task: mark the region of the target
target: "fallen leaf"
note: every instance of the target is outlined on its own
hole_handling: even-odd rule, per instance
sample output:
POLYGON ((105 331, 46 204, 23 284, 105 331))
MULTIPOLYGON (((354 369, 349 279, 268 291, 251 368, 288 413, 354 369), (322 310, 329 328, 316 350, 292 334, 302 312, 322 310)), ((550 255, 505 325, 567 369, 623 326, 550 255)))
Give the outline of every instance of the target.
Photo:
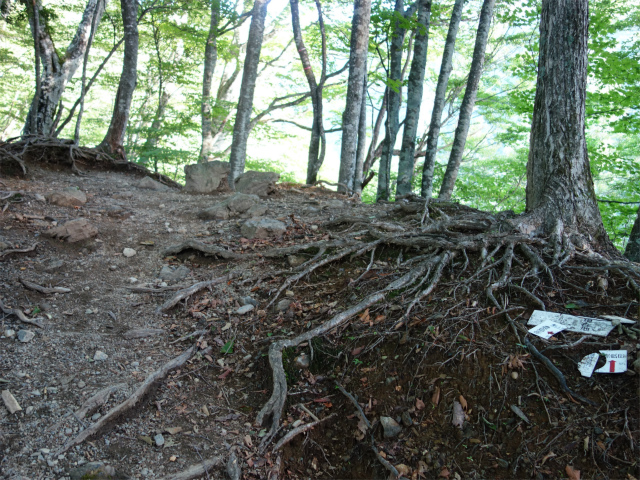
POLYGON ((572 466, 568 465, 564 468, 568 476, 569 480, 580 480, 580 471, 575 469, 572 466))
POLYGON ((353 349, 351 353, 352 356, 356 356, 360 354, 364 348, 365 347, 358 347, 354 349, 353 349))
POLYGON ((166 433, 168 433, 172 435, 176 434, 182 431, 184 429, 181 427, 169 427, 162 430, 166 433))
POLYGON ((464 411, 465 409, 465 412, 468 408, 468 405, 466 400, 461 394, 459 397, 459 401, 464 411))
POLYGON ((422 410, 425 408, 425 404, 424 403, 421 399, 417 398, 416 401, 416 409, 418 410, 422 410))
POLYGON ((369 309, 367 308, 360 316, 360 320, 364 323, 369 323, 370 321, 369 309))
POLYGON ((438 405, 440 400, 440 387, 435 387, 435 390, 432 396, 432 398, 431 400, 434 405, 438 405))
POLYGON ((399 464, 395 466, 395 467, 399 474, 404 476, 408 476, 410 475, 412 471, 410 467, 404 464, 399 464))
POLYGON ((555 453, 551 452, 549 453, 543 457, 541 464, 542 465, 550 458, 556 457, 557 456, 555 453))
POLYGON ((439 475, 439 477, 447 478, 448 479, 450 475, 450 474, 449 470, 445 467, 443 467, 439 475))
POLYGON ((245 445, 250 448, 253 446, 251 438, 249 435, 245 435, 244 440, 245 445))

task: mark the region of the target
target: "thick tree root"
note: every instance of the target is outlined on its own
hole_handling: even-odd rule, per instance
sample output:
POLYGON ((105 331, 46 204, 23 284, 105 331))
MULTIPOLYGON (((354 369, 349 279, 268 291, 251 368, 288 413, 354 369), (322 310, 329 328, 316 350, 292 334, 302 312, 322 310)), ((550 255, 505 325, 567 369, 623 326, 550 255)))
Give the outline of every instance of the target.
POLYGON ((101 431, 118 418, 132 409, 142 400, 155 384, 166 377, 171 371, 179 368, 195 355, 198 350, 197 345, 194 345, 177 357, 173 359, 151 374, 145 380, 127 400, 111 410, 98 421, 90 427, 84 430, 74 438, 68 441, 56 454, 61 454, 67 451, 74 446, 83 442, 87 439, 101 431))

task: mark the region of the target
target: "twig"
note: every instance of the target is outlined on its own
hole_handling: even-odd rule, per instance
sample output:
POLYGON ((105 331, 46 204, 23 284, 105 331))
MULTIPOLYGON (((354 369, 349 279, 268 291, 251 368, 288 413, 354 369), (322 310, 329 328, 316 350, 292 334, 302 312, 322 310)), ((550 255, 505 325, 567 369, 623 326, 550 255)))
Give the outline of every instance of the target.
POLYGON ((394 479, 400 478, 400 474, 396 468, 379 453, 376 447, 372 435, 371 442, 371 448, 379 462, 391 473, 394 479))
POLYGON ((6 250, 1 253, 0 254, 0 258, 2 258, 5 256, 16 253, 27 253, 35 250, 38 244, 39 243, 36 243, 31 246, 23 249, 12 249, 6 250))
POLYGON ((57 287, 49 288, 41 286, 35 283, 29 281, 19 277, 19 281, 27 288, 31 290, 37 291, 44 294, 65 293, 71 292, 71 289, 63 287, 57 287))
POLYGON ((570 344, 558 345, 553 345, 546 347, 543 351, 555 349, 568 349, 573 348, 581 344, 585 341, 592 338, 590 335, 587 335, 582 337, 578 340, 570 344))
POLYGON ((0 299, 0 308, 2 312, 8 315, 15 315, 21 322, 34 325, 40 328, 44 328, 44 324, 43 319, 39 318, 31 319, 27 318, 25 314, 21 310, 17 308, 12 309, 5 306, 0 299))
POLYGON ((309 415, 314 421, 319 421, 319 418, 308 409, 304 404, 300 403, 296 406, 299 408, 309 415))
POLYGON ((358 403, 357 400, 338 383, 336 383, 337 388, 347 397, 356 408, 356 412, 360 419, 364 422, 368 429, 372 428, 371 424, 364 413, 361 407, 358 403))
POLYGON ((273 448, 274 452, 291 441, 294 437, 311 429, 321 423, 337 415, 334 413, 317 421, 315 421, 307 424, 301 425, 293 429, 284 436, 273 448))

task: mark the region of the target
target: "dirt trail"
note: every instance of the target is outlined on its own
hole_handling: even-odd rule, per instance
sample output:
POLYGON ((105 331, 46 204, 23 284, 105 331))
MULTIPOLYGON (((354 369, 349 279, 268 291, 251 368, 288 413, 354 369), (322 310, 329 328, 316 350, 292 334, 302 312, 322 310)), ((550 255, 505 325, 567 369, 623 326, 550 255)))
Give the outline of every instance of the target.
MULTIPOLYGON (((320 242, 342 241, 345 230, 359 238, 357 225, 330 224, 339 217, 380 221, 380 227, 403 229, 395 205, 361 205, 324 190, 284 186, 262 203, 268 207, 267 216, 286 223, 285 237, 250 240, 241 236, 242 219, 204 222, 196 213, 229 195, 201 196, 139 188, 139 178, 123 173, 92 171, 85 177, 33 166, 30 179, 3 178, 0 190, 23 193, 0 202, 0 238, 5 252, 37 245, 34 251, 11 253, 0 258, 0 297, 6 308, 20 308, 29 319, 42 318, 44 328, 20 322, 14 314, 0 316, 0 388, 11 392, 23 410, 13 414, 0 404, 0 477, 46 479, 80 478, 99 465, 114 478, 167 478, 212 459, 201 478, 224 478, 227 458, 236 453, 245 479, 267 478, 276 471, 280 478, 387 478, 391 467, 408 478, 566 478, 569 466, 582 471, 583 478, 638 478, 638 374, 600 375, 586 380, 576 374, 576 361, 598 348, 628 349, 630 366, 637 356, 638 342, 625 333, 584 342, 575 348, 547 351, 572 387, 599 404, 599 408, 571 402, 544 367, 521 350, 504 318, 484 303, 484 291, 457 292, 462 275, 446 268, 436 291, 416 307, 403 329, 392 328, 407 306, 402 289, 333 331, 282 353, 289 391, 280 434, 335 414, 310 431, 301 433, 277 451, 258 448, 268 429, 254 424, 257 414, 271 395, 272 373, 266 354, 272 340, 285 339, 312 329, 397 277, 400 264, 410 258, 409 250, 386 248, 332 263, 293 283, 269 306, 275 292, 302 262, 312 259, 319 250, 272 257, 265 254, 277 248, 320 242), (131 411, 109 423, 99 434, 61 453, 62 447, 128 398, 153 373, 197 343, 198 354, 166 377, 131 411), (97 238, 71 244, 44 235, 52 226, 83 217, 98 229, 97 238), (162 314, 156 310, 180 288, 231 273, 235 276, 201 291, 162 314), (168 256, 164 249, 193 239, 235 253, 235 259, 206 256, 191 250, 168 256), (76 186, 89 198, 80 208, 52 206, 39 196, 76 186), (71 292, 46 294, 27 288, 21 279, 45 287, 65 287, 71 292), (399 422, 395 434, 383 436, 382 417, 399 422), (460 429, 453 425, 456 402, 463 407, 460 429), (18 340, 22 329, 36 334, 29 342, 18 340), (98 392, 105 394, 83 411, 81 407, 98 392), (354 396, 352 400, 335 386, 337 381, 354 396), (137 251, 134 256, 124 256, 125 248, 137 251), (374 424, 369 430, 362 416, 374 424)), ((586 294, 571 286, 545 288, 545 302, 555 311, 579 298, 590 301, 579 314, 609 313, 638 319, 632 292, 618 279, 610 279, 610 295, 587 284, 587 276, 598 282, 597 271, 567 279, 593 289, 586 294)), ((511 313, 520 323, 535 309, 521 293, 511 292, 511 313)), ((563 344, 580 339, 578 334, 559 334, 563 344)))

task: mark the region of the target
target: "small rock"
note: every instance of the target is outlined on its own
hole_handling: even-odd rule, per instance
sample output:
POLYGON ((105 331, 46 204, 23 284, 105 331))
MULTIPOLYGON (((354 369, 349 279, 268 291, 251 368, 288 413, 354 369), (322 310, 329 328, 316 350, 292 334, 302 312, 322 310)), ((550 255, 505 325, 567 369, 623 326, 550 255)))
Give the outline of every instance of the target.
POLYGON ((284 299, 279 301, 276 305, 276 310, 279 312, 284 312, 288 310, 292 302, 293 301, 286 299, 284 299))
POLYGON ((90 462, 75 468, 71 468, 69 471, 69 476, 71 480, 98 479, 105 480, 110 479, 125 478, 116 471, 114 467, 97 462, 90 462))
POLYGON ((0 251, 6 250, 6 249, 10 248, 10 245, 7 243, 3 241, 0 241, 0 251))
POLYGON ((95 237, 98 233, 98 229, 85 218, 79 218, 81 219, 72 220, 44 232, 44 235, 71 243, 79 242, 85 240, 95 237))
POLYGON ((318 230, 318 225, 311 225, 311 227, 310 227, 312 231, 314 231, 318 230))
POLYGON ((124 248, 122 253, 125 257, 129 258, 136 255, 136 250, 126 247, 128 248, 124 248))
POLYGON ((86 195, 81 191, 76 188, 68 188, 61 191, 54 192, 48 195, 48 199, 49 203, 60 206, 67 207, 78 207, 82 206, 86 203, 87 199, 86 195))
POLYGON ((77 388, 82 389, 86 386, 86 383, 84 381, 80 380, 77 384, 77 388))
POLYGON ((253 219, 248 220, 242 225, 241 230, 242 235, 248 238, 255 238, 264 239, 276 236, 282 236, 286 231, 286 225, 278 220, 268 218, 264 218, 259 220, 253 219))
POLYGON ((413 424, 413 420, 412 422, 411 416, 408 411, 404 411, 401 416, 402 424, 406 427, 411 427, 413 424))
POLYGON ((155 180, 150 177, 144 177, 137 184, 138 188, 150 189, 157 191, 169 191, 171 188, 155 180))
POLYGON ((509 467, 509 462, 505 460, 500 458, 496 458, 497 463, 503 468, 505 468, 505 469, 509 467))
POLYGON ((128 280, 130 284, 134 284, 138 282, 138 279, 135 277, 130 277, 128 280))
POLYGON ((17 334, 18 340, 23 343, 25 343, 29 342, 35 337, 35 333, 31 331, 27 330, 19 330, 17 334))
POLYGON ((113 271, 117 270, 118 267, 115 265, 111 265, 110 267, 109 265, 109 270, 113 271))
POLYGON ((154 436, 155 445, 160 447, 164 445, 165 441, 165 440, 162 434, 158 434, 154 436))
POLYGON ((7 409, 9 410, 10 414, 17 412, 22 410, 22 409, 13 395, 9 390, 3 390, 1 394, 2 398, 7 409))
POLYGON ((33 406, 28 406, 25 412, 28 415, 32 414, 34 410, 35 410, 33 406))
POLYGON ((296 255, 290 255, 288 256, 287 257, 287 261, 289 265, 293 268, 297 267, 303 264, 306 260, 306 258, 302 256, 296 255))
POLYGON ((57 394, 58 392, 58 388, 56 387, 48 387, 47 389, 47 393, 52 394, 57 394))
POLYGON ((108 355, 107 354, 99 350, 95 352, 93 359, 95 361, 104 361, 108 359, 108 355))
POLYGON ((310 360, 306 353, 303 353, 296 357, 295 357, 294 361, 299 368, 308 368, 310 364, 310 360))
POLYGON ((158 276, 160 279, 169 283, 173 283, 178 282, 186 278, 191 272, 189 268, 184 265, 180 265, 177 269, 173 269, 169 266, 165 265, 162 268, 158 276))
POLYGON ((64 266, 64 261, 60 260, 51 260, 49 264, 45 267, 45 271, 49 273, 55 272, 64 266))
POLYGON ((393 418, 389 417, 382 416, 380 419, 380 423, 382 424, 384 432, 384 438, 392 438, 396 436, 401 432, 402 428, 393 418))
POLYGON ((6 331, 5 329, 4 335, 8 338, 13 338, 16 334, 15 330, 11 329, 7 329, 6 331))
POLYGON ((68 436, 72 435, 73 431, 71 428, 65 428, 64 433, 67 437, 68 436))
POLYGON ((249 296, 248 296, 241 298, 242 305, 249 305, 258 306, 259 302, 253 298, 249 296))
POLYGON ((514 371, 512 371, 511 374, 512 379, 516 380, 520 377, 519 376, 518 372, 514 371))
POLYGON ((33 196, 35 196, 36 201, 42 202, 46 202, 46 197, 40 194, 37 193, 33 196))
POLYGON ((244 314, 245 314, 251 311, 255 308, 253 305, 249 304, 248 305, 244 305, 240 307, 236 310, 236 313, 241 315, 244 314))
POLYGON ((99 413, 94 413, 96 414, 92 415, 91 420, 93 421, 97 421, 101 416, 101 414, 99 413))

